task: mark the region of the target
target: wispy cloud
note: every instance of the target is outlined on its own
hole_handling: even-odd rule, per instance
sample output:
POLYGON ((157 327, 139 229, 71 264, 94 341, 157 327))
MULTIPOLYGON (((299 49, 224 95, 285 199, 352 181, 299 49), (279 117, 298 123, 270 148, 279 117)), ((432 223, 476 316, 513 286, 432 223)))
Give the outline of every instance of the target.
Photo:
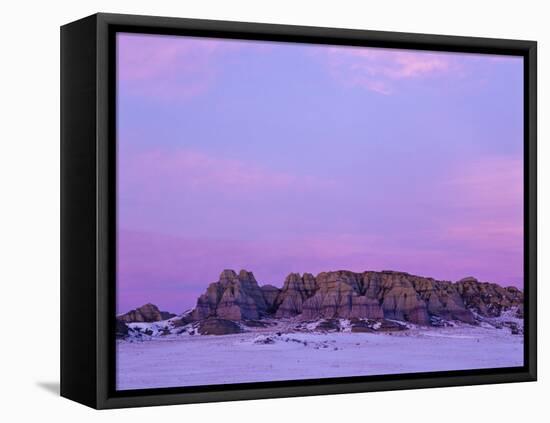
POLYGON ((217 156, 194 150, 181 149, 155 149, 126 155, 120 159, 120 170, 123 174, 127 185, 126 192, 132 184, 141 192, 150 189, 154 194, 162 190, 166 196, 172 197, 189 190, 230 192, 234 194, 243 193, 274 191, 302 191, 333 186, 333 181, 319 178, 309 175, 270 169, 247 161, 217 156))
POLYGON ((168 100, 186 99, 204 93, 214 82, 219 71, 216 62, 223 54, 236 48, 236 44, 214 39, 157 35, 129 34, 119 34, 117 40, 117 65, 119 88, 123 90, 124 94, 144 96, 157 99, 168 100))
POLYGON ((455 169, 449 179, 444 182, 445 187, 456 193, 461 202, 466 206, 481 211, 485 208, 507 210, 511 207, 515 210, 519 210, 522 204, 521 200, 523 195, 523 161, 521 157, 512 156, 492 156, 494 157, 472 159, 471 161, 463 163, 455 169))
POLYGON ((522 274, 523 224, 523 164, 521 158, 506 156, 495 156, 472 160, 453 169, 449 177, 441 181, 439 198, 447 203, 449 212, 444 215, 433 217, 439 224, 440 231, 439 235, 442 245, 449 245, 456 251, 469 252, 472 257, 477 251, 488 267, 493 266, 493 272, 516 276, 522 274))
POLYGON ((410 51, 391 49, 356 47, 327 47, 318 54, 325 62, 331 75, 337 80, 347 85, 363 87, 371 91, 386 95, 393 93, 397 81, 425 78, 448 74, 457 68, 450 55, 434 52, 410 51))

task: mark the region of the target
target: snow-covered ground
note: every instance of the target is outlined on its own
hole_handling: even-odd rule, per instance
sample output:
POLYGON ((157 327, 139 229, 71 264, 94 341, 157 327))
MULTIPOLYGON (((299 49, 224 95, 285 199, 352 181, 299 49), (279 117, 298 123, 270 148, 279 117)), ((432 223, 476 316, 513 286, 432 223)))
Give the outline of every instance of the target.
POLYGON ((303 379, 436 371, 523 366, 523 336, 513 335, 507 327, 499 329, 487 324, 479 326, 462 325, 440 328, 424 328, 412 326, 409 330, 389 333, 353 333, 346 329, 346 322, 342 322, 343 332, 326 332, 310 331, 314 326, 302 331, 291 330, 292 326, 285 323, 270 327, 253 329, 246 333, 218 336, 206 336, 184 333, 178 335, 156 336, 131 341, 125 340, 117 341, 117 390, 149 388, 194 386, 216 384, 303 379))

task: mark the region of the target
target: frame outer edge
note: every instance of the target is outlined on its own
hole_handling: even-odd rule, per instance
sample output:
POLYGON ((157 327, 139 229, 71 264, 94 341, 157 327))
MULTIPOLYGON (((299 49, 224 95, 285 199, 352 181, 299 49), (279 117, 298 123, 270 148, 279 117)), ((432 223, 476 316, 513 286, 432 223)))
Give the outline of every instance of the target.
POLYGON ((493 39, 375 31, 232 22, 98 13, 93 15, 96 20, 96 135, 96 208, 97 214, 96 255, 95 342, 97 355, 95 364, 96 400, 95 407, 99 409, 253 399, 410 389, 531 381, 536 380, 536 253, 536 117, 536 43, 531 41, 493 39), (458 47, 466 49, 486 48, 491 49, 511 49, 524 51, 529 61, 529 113, 528 117, 529 137, 529 175, 529 244, 532 248, 529 260, 529 311, 530 335, 527 341, 529 345, 529 366, 514 373, 498 373, 487 375, 424 376, 415 379, 385 380, 334 384, 247 388, 232 390, 165 394, 161 392, 134 396, 110 396, 109 373, 113 368, 109 355, 110 332, 112 323, 110 315, 109 284, 116 282, 109 279, 109 255, 107 251, 115 246, 110 244, 109 227, 110 176, 108 166, 110 152, 114 151, 113 145, 109 145, 113 122, 109 122, 110 95, 114 94, 109 83, 109 27, 118 25, 143 26, 155 29, 218 29, 222 32, 236 31, 257 34, 296 36, 327 37, 331 39, 374 41, 386 40, 403 44, 419 43, 424 45, 437 44, 443 51, 458 47))
POLYGON ((138 26, 145 26, 157 29, 177 29, 185 27, 189 29, 210 30, 218 30, 222 32, 234 32, 249 33, 255 35, 263 34, 274 35, 289 35, 298 36, 307 35, 317 37, 323 37, 348 39, 352 38, 375 41, 390 41, 402 44, 410 43, 417 44, 439 44, 449 48, 456 46, 466 46, 471 47, 483 45, 495 49, 503 48, 524 49, 530 48, 535 42, 528 40, 524 40, 497 38, 483 38, 471 36, 430 34, 422 33, 414 33, 347 28, 323 27, 285 24, 201 19, 109 13, 98 13, 97 16, 107 24, 138 26))
POLYGON ((97 338, 95 298, 96 272, 95 266, 96 254, 96 212, 95 208, 96 172, 95 125, 96 121, 95 40, 95 16, 90 16, 61 27, 61 132, 61 221, 60 282, 61 300, 60 305, 61 323, 60 346, 61 396, 91 407, 96 407, 96 352, 97 338))
POLYGON ((97 294, 96 298, 97 316, 97 405, 98 409, 105 408, 109 397, 109 372, 115 369, 109 356, 111 323, 109 300, 109 283, 116 283, 116 280, 110 280, 109 271, 109 248, 116 249, 116 245, 110 245, 109 229, 109 209, 110 189, 109 185, 111 176, 109 172, 109 143, 115 140, 110 140, 109 101, 109 79, 108 64, 109 60, 108 35, 108 26, 102 14, 97 14, 96 32, 97 54, 97 66, 96 70, 97 86, 97 135, 96 139, 97 153, 97 262, 97 294))
POLYGON ((537 62, 537 42, 532 42, 528 50, 529 72, 528 78, 529 84, 527 88, 529 99, 527 122, 529 134, 529 138, 525 141, 528 145, 529 149, 528 162, 528 202, 529 212, 528 219, 529 225, 528 229, 529 243, 529 258, 528 269, 529 277, 527 282, 529 286, 529 295, 528 302, 530 306, 528 311, 529 315, 529 338, 527 341, 529 344, 529 372, 533 381, 537 380, 538 357, 537 346, 537 287, 538 283, 537 268, 538 257, 537 238, 537 208, 538 204, 537 195, 537 118, 538 109, 537 100, 537 79, 538 75, 537 62))

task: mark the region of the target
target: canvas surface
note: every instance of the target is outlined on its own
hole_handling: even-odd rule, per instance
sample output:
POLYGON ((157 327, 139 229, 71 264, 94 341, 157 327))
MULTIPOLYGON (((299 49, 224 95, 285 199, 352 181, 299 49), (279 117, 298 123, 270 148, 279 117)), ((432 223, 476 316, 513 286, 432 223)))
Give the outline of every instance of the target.
POLYGON ((120 33, 117 40, 117 390, 135 389, 523 366, 523 61, 520 57, 132 34, 120 33))

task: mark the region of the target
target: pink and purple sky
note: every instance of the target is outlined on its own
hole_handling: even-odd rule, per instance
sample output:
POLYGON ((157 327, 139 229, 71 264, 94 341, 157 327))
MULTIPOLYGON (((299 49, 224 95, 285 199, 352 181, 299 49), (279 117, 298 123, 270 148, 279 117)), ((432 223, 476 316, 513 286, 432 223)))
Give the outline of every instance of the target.
POLYGON ((286 274, 344 269, 356 271, 392 269, 452 281, 471 275, 481 280, 523 287, 523 62, 519 57, 294 44, 118 33, 118 113, 117 130, 118 166, 118 233, 117 312, 123 312, 151 301, 164 310, 181 312, 194 306, 197 297, 227 268, 252 270, 260 284, 282 285, 286 274))

